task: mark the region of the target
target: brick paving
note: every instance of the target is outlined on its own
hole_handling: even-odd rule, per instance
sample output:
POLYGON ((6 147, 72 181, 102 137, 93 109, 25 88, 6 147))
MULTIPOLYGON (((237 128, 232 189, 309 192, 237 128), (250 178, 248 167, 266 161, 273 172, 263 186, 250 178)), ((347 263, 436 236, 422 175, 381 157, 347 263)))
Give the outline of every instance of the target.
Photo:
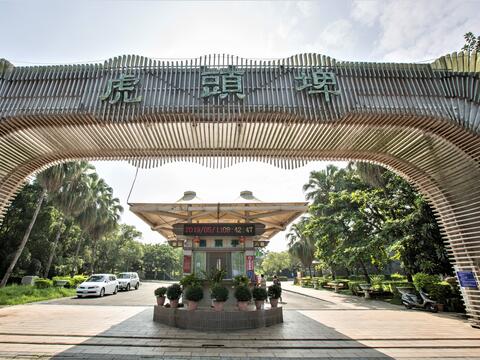
POLYGON ((127 292, 120 298, 107 297, 90 302, 76 303, 76 299, 66 299, 50 302, 0 308, 0 359, 130 359, 139 358, 162 359, 275 359, 279 358, 384 359, 480 359, 480 330, 471 328, 466 321, 447 314, 434 314, 418 311, 408 311, 393 305, 377 301, 367 301, 329 292, 294 287, 290 284, 284 284, 284 323, 268 328, 230 332, 200 332, 173 328, 153 322, 153 307, 145 305, 153 302, 150 289, 145 290, 145 299, 140 298, 141 293, 127 292), (134 306, 124 306, 135 295, 134 306))

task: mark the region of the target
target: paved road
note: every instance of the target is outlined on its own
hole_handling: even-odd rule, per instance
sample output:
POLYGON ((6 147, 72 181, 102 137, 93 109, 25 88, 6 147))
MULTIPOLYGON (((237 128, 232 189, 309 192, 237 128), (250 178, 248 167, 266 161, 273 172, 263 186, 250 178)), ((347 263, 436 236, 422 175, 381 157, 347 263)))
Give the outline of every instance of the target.
MULTIPOLYGON (((76 298, 78 297, 66 298, 44 302, 45 304, 58 305, 93 305, 116 306, 153 306, 156 301, 154 295, 154 290, 160 286, 165 286, 169 283, 161 282, 144 282, 138 290, 121 291, 114 295, 106 295, 102 298, 98 297, 76 298)), ((285 291, 283 295, 284 307, 287 310, 313 310, 326 308, 330 303, 327 301, 320 301, 313 298, 291 293, 285 291)))
POLYGON ((262 359, 284 358, 387 359, 480 359, 480 331, 470 327, 467 322, 446 314, 434 314, 418 311, 411 311, 379 302, 372 302, 323 291, 293 287, 288 284, 284 285, 284 307, 284 323, 267 328, 221 333, 183 330, 152 322, 153 291, 159 283, 146 283, 137 291, 124 292, 117 295, 85 299, 64 299, 36 304, 13 306, 0 309, 0 359, 6 358, 71 360, 76 359, 133 359, 148 357, 154 359, 235 359, 239 358, 262 359))

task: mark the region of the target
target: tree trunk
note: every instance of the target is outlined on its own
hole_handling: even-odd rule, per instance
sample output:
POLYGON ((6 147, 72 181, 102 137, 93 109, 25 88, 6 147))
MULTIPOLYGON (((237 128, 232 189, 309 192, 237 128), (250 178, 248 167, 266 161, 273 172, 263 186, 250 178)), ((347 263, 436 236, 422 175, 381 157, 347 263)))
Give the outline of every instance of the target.
POLYGON ((406 274, 407 278, 407 281, 411 283, 413 283, 413 278, 411 274, 409 273, 406 274))
POLYGON ((71 275, 71 277, 75 276, 77 272, 78 262, 78 258, 81 246, 83 239, 84 234, 82 233, 78 241, 74 257, 74 261, 72 270, 71 275))
POLYGON ((363 261, 360 261, 360 264, 362 268, 365 279, 369 285, 371 282, 368 272, 365 265, 363 261))
POLYGON ((44 274, 44 278, 47 278, 49 273, 50 268, 53 261, 54 256, 57 244, 61 235, 63 232, 64 217, 62 217, 59 226, 54 242, 53 242, 48 261, 45 270, 44 274))
POLYGON ((92 257, 90 267, 90 273, 93 274, 95 269, 96 252, 97 248, 97 239, 95 238, 93 239, 92 250, 92 257))
POLYGON ((44 188, 39 199, 38 199, 35 211, 29 225, 19 246, 16 251, 14 256, 0 283, 0 288, 6 285, 11 274, 18 260, 21 255, 26 244, 28 240, 32 229, 35 223, 41 207, 46 196, 47 190, 44 188))

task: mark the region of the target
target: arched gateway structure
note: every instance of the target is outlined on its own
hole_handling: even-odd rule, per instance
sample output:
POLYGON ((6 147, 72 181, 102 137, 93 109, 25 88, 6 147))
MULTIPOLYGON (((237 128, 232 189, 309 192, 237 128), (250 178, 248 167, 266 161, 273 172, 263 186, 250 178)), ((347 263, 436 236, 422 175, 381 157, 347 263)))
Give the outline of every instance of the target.
MULTIPOLYGON (((460 53, 443 57, 431 64, 400 64, 341 62, 316 54, 305 54, 273 61, 254 61, 226 55, 214 55, 183 61, 157 61, 137 56, 116 57, 102 64, 37 67, 15 67, 6 60, 0 61, 0 213, 4 212, 15 194, 29 176, 56 162, 79 159, 128 159, 141 166, 150 166, 172 161, 193 160, 212 166, 226 166, 238 161, 259 160, 288 168, 298 166, 310 160, 332 159, 354 159, 379 163, 402 175, 419 189, 436 211, 453 263, 467 277, 473 275, 478 280, 480 273, 480 56, 460 53)), ((480 291, 462 277, 464 299, 472 322, 480 326, 480 291)))

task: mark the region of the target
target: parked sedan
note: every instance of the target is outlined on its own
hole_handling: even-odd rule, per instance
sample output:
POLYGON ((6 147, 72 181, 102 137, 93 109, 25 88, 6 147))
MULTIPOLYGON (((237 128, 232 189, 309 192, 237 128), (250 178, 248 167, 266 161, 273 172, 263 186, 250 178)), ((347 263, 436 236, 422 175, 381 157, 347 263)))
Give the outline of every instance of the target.
POLYGON ((132 287, 136 290, 139 288, 140 284, 140 280, 138 274, 135 272, 124 272, 118 274, 119 289, 129 291, 132 287))
POLYGON ((77 297, 90 296, 98 296, 102 297, 106 294, 115 294, 118 292, 119 284, 117 279, 115 275, 111 274, 94 274, 88 278, 85 282, 81 283, 76 289, 77 297))

